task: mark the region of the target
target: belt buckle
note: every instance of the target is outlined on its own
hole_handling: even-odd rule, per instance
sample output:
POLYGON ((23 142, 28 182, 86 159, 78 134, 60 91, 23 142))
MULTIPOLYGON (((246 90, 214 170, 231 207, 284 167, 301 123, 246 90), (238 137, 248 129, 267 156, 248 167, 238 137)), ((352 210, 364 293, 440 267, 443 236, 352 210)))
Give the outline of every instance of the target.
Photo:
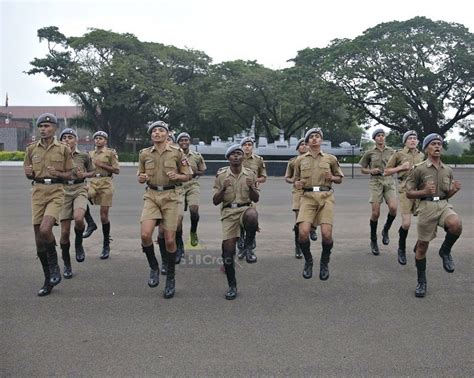
POLYGON ((159 191, 163 191, 164 189, 164 187, 162 186, 158 186, 156 187, 157 189, 155 190, 159 191))
POLYGON ((102 174, 99 173, 95 174, 95 177, 101 177, 101 175, 102 174))
POLYGON ((433 199, 434 202, 436 202, 440 200, 440 197, 438 196, 434 196, 433 199))
POLYGON ((231 203, 230 208, 238 208, 238 204, 236 203, 231 203))
POLYGON ((50 185, 51 183, 52 185, 52 179, 44 179, 44 184, 50 185))
POLYGON ((321 190, 320 186, 314 186, 313 188, 313 192, 320 192, 321 190))
POLYGON ((68 182, 68 185, 73 185, 74 184, 74 180, 68 180, 67 184, 68 182))

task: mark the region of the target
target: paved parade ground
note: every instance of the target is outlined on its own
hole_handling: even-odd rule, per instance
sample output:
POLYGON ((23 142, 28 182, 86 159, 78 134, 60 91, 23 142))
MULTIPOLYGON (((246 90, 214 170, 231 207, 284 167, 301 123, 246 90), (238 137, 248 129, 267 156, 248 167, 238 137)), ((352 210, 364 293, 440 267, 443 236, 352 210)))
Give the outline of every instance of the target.
MULTIPOLYGON (((139 222, 144 187, 135 181, 136 167, 123 167, 120 175, 114 178, 116 193, 111 211, 111 257, 107 260, 98 259, 103 242, 100 229, 84 242, 86 261, 80 264, 73 261, 74 278, 59 283, 48 297, 39 298, 36 294, 43 282, 42 270, 35 251, 30 208, 30 184, 19 167, 0 167, 1 255, 1 347, 0 376, 234 376, 238 375, 295 376, 473 376, 473 277, 474 247, 473 207, 474 169, 454 169, 455 178, 462 182, 462 190, 450 200, 462 218, 464 233, 452 249, 456 270, 452 275, 444 272, 438 250, 444 238, 444 231, 438 228, 438 237, 430 244, 427 267, 428 290, 425 299, 415 298, 416 272, 412 250, 416 235, 416 217, 408 235, 406 267, 397 263, 399 217, 393 222, 390 246, 382 246, 380 233, 388 211, 384 205, 379 223, 380 256, 372 256, 369 247, 369 208, 367 190, 368 178, 359 174, 350 179, 350 168, 344 168, 346 177, 341 185, 335 185, 336 202, 333 251, 330 264, 330 279, 325 282, 318 280, 319 264, 315 263, 315 273, 312 280, 302 279, 303 261, 294 259, 290 187, 282 178, 270 177, 263 186, 258 207, 261 232, 257 234, 256 265, 238 261, 236 270, 239 294, 235 301, 225 301, 226 277, 219 269, 221 234, 218 208, 211 201, 212 176, 202 177, 199 235, 200 248, 186 250, 186 261, 176 268, 176 296, 169 300, 163 298, 164 276, 157 289, 147 287, 149 268, 140 247, 139 222)), ((312 241, 312 251, 318 263, 322 245, 312 241)), ((184 235, 186 245, 189 232, 189 214, 185 212, 184 235)), ((98 208, 93 208, 93 216, 99 224, 98 208)), ((55 227, 55 235, 59 241, 59 228, 55 227)))

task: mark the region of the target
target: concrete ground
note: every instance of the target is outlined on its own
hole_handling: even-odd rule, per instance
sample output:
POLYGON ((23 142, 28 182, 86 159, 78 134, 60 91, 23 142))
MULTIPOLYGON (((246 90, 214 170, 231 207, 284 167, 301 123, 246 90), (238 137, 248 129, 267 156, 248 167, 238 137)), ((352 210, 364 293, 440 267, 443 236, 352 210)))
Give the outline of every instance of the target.
MULTIPOLYGON (((258 264, 239 263, 237 270, 239 297, 234 301, 225 301, 226 278, 219 270, 221 233, 218 210, 211 202, 212 177, 203 177, 199 228, 200 248, 187 251, 185 263, 177 267, 177 292, 175 298, 166 301, 162 295, 164 280, 154 289, 147 287, 148 267, 140 246, 138 220, 141 212, 143 187, 135 179, 136 168, 126 167, 114 180, 117 189, 111 216, 113 241, 110 260, 100 260, 101 232, 97 231, 85 241, 86 259, 81 265, 73 261, 74 278, 61 282, 47 298, 35 296, 43 281, 40 264, 36 257, 30 211, 30 186, 19 167, 0 167, 0 198, 2 251, 0 255, 1 315, 1 376, 147 376, 156 375, 187 376, 288 375, 327 376, 473 376, 473 299, 472 270, 474 257, 473 198, 474 177, 472 169, 456 169, 455 174, 464 187, 451 201, 463 220, 464 232, 452 251, 457 270, 452 274, 445 273, 437 252, 445 235, 441 229, 429 249, 427 269, 428 293, 425 299, 415 298, 416 274, 413 254, 409 252, 407 266, 399 266, 396 258, 399 218, 393 223, 390 246, 381 246, 381 256, 373 256, 369 250, 369 205, 367 201, 367 176, 346 177, 341 185, 336 186, 335 242, 330 265, 330 280, 321 282, 316 274, 310 281, 302 278, 303 261, 294 259, 290 187, 282 178, 271 177, 263 187, 259 207, 261 230, 257 237, 258 264)), ((416 217, 407 242, 410 252, 416 237, 416 217)), ((318 257, 322 246, 319 241, 311 244, 313 253, 318 257)), ((188 238, 189 218, 185 213, 185 238, 188 238)), ((380 222, 384 222, 388 210, 384 206, 380 222)), ((98 220, 98 208, 93 208, 93 216, 98 220)))

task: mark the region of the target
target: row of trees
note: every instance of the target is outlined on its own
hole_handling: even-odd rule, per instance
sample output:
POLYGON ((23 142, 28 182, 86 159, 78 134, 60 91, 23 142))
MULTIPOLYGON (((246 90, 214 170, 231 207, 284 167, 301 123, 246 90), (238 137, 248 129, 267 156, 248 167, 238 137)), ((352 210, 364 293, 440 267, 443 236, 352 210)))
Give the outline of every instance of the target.
POLYGON ((216 64, 204 52, 140 41, 133 35, 93 29, 81 37, 66 37, 54 26, 38 29, 39 40, 48 42, 48 54, 43 58, 34 58, 29 74, 44 74, 56 84, 49 92, 69 95, 82 107, 85 115, 78 123, 93 130, 108 130, 113 146, 123 147, 127 137, 143 139, 146 123, 159 119, 166 120, 177 131, 185 130, 207 142, 214 135, 227 137, 247 129, 256 116, 256 134, 274 139, 281 128, 286 136, 300 136, 307 127, 319 126, 325 130, 325 138, 337 143, 345 140, 358 141, 363 131, 360 125, 367 127, 375 123, 383 125, 400 134, 410 129, 416 129, 421 136, 434 132, 444 135, 455 125, 462 127, 467 136, 472 135, 473 91, 473 35, 462 25, 418 17, 407 21, 384 23, 369 29, 355 39, 336 40, 324 48, 309 48, 298 52, 292 68, 271 70, 253 61, 233 61, 216 64))

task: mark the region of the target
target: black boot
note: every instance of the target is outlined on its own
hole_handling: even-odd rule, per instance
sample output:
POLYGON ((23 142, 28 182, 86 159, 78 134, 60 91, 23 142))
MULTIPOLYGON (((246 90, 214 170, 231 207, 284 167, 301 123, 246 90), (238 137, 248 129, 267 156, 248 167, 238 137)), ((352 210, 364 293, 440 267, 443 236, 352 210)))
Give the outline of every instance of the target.
POLYGON ((228 284, 228 289, 225 294, 225 299, 230 300, 234 300, 237 295, 237 285, 235 272, 234 259, 234 253, 228 253, 230 252, 225 253, 223 249, 222 253, 223 263, 226 276, 228 284))
POLYGON ((172 253, 168 252, 167 254, 168 260, 168 270, 166 278, 166 283, 164 291, 164 298, 169 299, 175 296, 175 256, 176 252, 172 253))
POLYGON ((371 240, 370 245, 372 254, 375 255, 379 255, 380 253, 377 241, 377 239, 373 240, 371 240))
POLYGON ((245 232, 245 231, 242 227, 241 229, 240 236, 237 242, 237 246, 238 252, 237 256, 239 260, 241 260, 246 257, 246 249, 244 248, 245 232))
POLYGON ((106 223, 108 224, 102 224, 103 236, 104 237, 103 242, 103 248, 100 257, 100 259, 108 259, 110 254, 110 223, 106 223))
POLYGON ((299 240, 299 232, 298 227, 296 224, 293 229, 295 237, 295 258, 300 259, 304 256, 303 255, 299 244, 298 238, 299 240))
POLYGON ((439 251, 439 254, 443 261, 443 267, 445 271, 449 273, 453 273, 455 269, 454 263, 451 254, 451 249, 454 244, 459 237, 459 235, 455 235, 447 232, 443 243, 439 251))
POLYGON ((320 276, 319 274, 320 280, 326 281, 329 277, 329 268, 328 266, 330 259, 331 250, 333 246, 333 245, 332 241, 330 244, 325 244, 323 241, 322 246, 322 252, 320 262, 320 276))
POLYGON ((72 278, 72 270, 70 256, 69 249, 70 251, 70 243, 62 244, 61 242, 60 245, 62 253, 62 257, 64 264, 64 266, 63 275, 65 279, 69 279, 72 278))
POLYGON ((75 245, 76 261, 80 263, 84 261, 85 259, 85 252, 83 248, 82 241, 83 243, 83 232, 84 230, 79 229, 75 227, 74 229, 75 233, 75 245))
POLYGON ((86 211, 85 215, 85 219, 87 224, 87 227, 83 235, 83 238, 87 238, 91 236, 92 233, 96 230, 97 230, 97 226, 92 217, 90 213, 90 209, 88 205, 86 211))
POLYGON ((53 286, 55 286, 60 283, 62 279, 61 277, 61 273, 60 268, 58 264, 58 258, 56 250, 56 245, 55 241, 54 241, 50 243, 46 243, 47 256, 51 275, 50 276, 50 281, 53 286))
POLYGON ((249 225, 245 231, 245 235, 244 244, 245 255, 247 263, 255 263, 257 262, 257 258, 255 254, 253 249, 255 248, 256 244, 255 240, 256 232, 258 226, 249 225))
POLYGON ((315 228, 311 228, 310 235, 310 239, 313 241, 317 241, 318 237, 317 238, 317 233, 315 228))
POLYGON ((404 265, 406 265, 407 262, 406 257, 406 241, 408 233, 408 230, 406 230, 400 226, 399 231, 399 239, 398 256, 398 260, 399 264, 404 265))
POLYGON ((377 255, 379 255, 379 248, 377 242, 377 233, 376 235, 377 225, 378 223, 379 222, 370 220, 371 238, 370 236, 371 243, 370 241, 370 246, 372 254, 377 255))
POLYGON ((54 286, 50 281, 50 271, 48 259, 46 250, 41 250, 43 251, 37 251, 37 254, 42 266, 44 275, 44 283, 40 290, 38 291, 37 295, 40 296, 45 296, 50 294, 54 286))
POLYGON ((185 253, 184 248, 184 244, 182 236, 182 231, 177 231, 175 237, 177 249, 175 258, 176 264, 179 264, 185 253))
POLYGON ((300 247, 304 256, 305 260, 304 268, 303 273, 303 278, 308 279, 312 278, 313 259, 310 250, 310 242, 311 241, 307 240, 304 242, 300 243, 300 247))
POLYGON ((389 236, 389 230, 395 218, 396 217, 388 213, 387 218, 387 219, 382 231, 382 242, 384 245, 388 245, 390 241, 389 236))
POLYGON ((427 286, 426 273, 426 258, 425 258, 421 260, 419 260, 415 259, 416 266, 417 270, 417 274, 418 282, 415 291, 415 296, 418 297, 425 297, 426 293, 427 286))
POLYGON ((151 245, 146 247, 142 245, 142 250, 144 254, 145 252, 150 269, 150 273, 148 281, 148 286, 154 288, 152 287, 157 287, 159 284, 159 265, 155 255, 154 249, 154 245, 152 243, 151 245))
POLYGON ((168 266, 168 259, 166 247, 166 243, 164 238, 162 238, 158 237, 158 242, 160 253, 162 260, 161 273, 162 275, 166 275, 167 274, 168 266))

